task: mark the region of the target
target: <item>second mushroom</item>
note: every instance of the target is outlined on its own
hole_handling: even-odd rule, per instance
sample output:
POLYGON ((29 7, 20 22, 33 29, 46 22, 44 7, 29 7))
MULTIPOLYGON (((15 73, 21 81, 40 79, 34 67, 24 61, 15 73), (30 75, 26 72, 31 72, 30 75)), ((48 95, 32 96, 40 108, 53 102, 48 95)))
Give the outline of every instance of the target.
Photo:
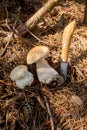
POLYGON ((56 86, 61 86, 64 82, 64 80, 55 69, 51 67, 45 59, 49 53, 49 48, 46 46, 37 46, 33 48, 28 52, 27 57, 27 64, 30 64, 28 65, 35 63, 36 63, 37 74, 38 78, 41 83, 46 84, 53 86, 58 85, 56 86))
POLYGON ((11 71, 10 76, 11 80, 15 81, 18 88, 24 89, 25 86, 30 86, 32 83, 34 79, 34 77, 32 73, 28 71, 27 66, 23 65, 18 65, 20 66, 17 66, 11 71))

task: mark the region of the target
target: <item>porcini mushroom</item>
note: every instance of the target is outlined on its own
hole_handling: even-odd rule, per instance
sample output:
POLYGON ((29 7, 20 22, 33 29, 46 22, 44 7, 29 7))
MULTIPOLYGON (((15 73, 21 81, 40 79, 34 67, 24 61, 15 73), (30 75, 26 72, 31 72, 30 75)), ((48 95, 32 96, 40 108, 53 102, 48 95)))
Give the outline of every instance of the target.
POLYGON ((58 86, 62 85, 64 81, 63 79, 54 68, 51 67, 45 59, 49 53, 49 51, 48 47, 44 46, 37 46, 35 47, 28 52, 27 57, 27 64, 30 64, 28 65, 35 63, 36 63, 37 75, 40 82, 44 84, 52 84, 53 86, 58 85, 58 86))
POLYGON ((16 67, 11 71, 10 76, 11 80, 15 81, 17 86, 18 87, 22 89, 26 86, 30 86, 32 83, 34 79, 34 78, 32 73, 28 71, 27 67, 24 65, 20 65, 16 67))

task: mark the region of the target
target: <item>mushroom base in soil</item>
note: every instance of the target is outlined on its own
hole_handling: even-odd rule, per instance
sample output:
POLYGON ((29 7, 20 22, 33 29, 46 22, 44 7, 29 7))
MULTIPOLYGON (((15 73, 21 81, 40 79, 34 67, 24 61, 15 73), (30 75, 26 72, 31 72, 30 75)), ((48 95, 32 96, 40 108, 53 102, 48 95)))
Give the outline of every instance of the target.
POLYGON ((45 59, 41 59, 37 61, 36 66, 37 70, 37 74, 38 78, 41 83, 50 85, 51 86, 61 86, 64 82, 64 78, 63 80, 62 76, 60 76, 56 70, 49 65, 45 59))
POLYGON ((11 80, 15 81, 17 86, 18 87, 22 89, 26 86, 30 86, 32 83, 34 79, 34 77, 32 73, 28 71, 27 67, 24 65, 20 65, 16 67, 11 71, 10 76, 11 80))

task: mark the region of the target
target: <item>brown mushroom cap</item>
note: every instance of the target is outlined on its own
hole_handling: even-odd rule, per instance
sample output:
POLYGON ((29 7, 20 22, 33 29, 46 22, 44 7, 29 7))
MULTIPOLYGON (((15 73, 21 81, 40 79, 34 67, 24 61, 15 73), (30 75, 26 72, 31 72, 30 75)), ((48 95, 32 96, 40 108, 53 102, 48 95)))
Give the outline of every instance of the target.
POLYGON ((35 47, 28 52, 27 57, 27 64, 32 64, 38 61, 39 59, 44 58, 48 55, 49 51, 49 48, 46 46, 37 46, 35 47))
POLYGON ((10 76, 10 78, 14 81, 15 81, 25 76, 25 75, 28 71, 27 67, 24 65, 20 65, 16 67, 11 71, 10 76))

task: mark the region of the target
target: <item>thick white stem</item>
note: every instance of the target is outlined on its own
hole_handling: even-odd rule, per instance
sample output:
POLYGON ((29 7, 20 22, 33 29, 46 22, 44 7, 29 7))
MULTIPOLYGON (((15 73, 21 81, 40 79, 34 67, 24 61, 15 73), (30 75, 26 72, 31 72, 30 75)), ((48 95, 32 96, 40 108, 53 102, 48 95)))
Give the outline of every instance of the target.
POLYGON ((53 69, 44 58, 39 59, 36 63, 36 65, 37 69, 42 68, 52 68, 53 69))
POLYGON ((61 80, 62 78, 55 69, 50 66, 45 59, 41 59, 36 62, 37 74, 38 78, 40 82, 45 84, 49 84, 54 81, 60 80, 63 81, 61 80), (60 79, 60 77, 61 77, 61 78, 60 79))

